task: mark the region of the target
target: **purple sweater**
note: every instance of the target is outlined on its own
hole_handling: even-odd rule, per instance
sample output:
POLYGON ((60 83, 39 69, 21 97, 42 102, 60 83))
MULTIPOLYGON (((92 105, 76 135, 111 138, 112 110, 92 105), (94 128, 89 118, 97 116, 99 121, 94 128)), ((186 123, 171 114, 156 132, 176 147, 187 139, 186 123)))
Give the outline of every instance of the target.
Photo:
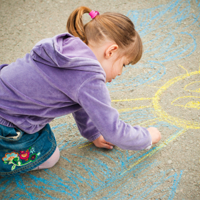
POLYGON ((113 143, 123 149, 136 150, 146 149, 151 143, 151 137, 147 129, 139 126, 134 127, 120 120, 117 110, 111 107, 111 102, 108 90, 105 83, 105 72, 89 47, 78 38, 67 33, 63 33, 52 38, 45 39, 36 44, 30 53, 8 65, 0 65, 0 124, 8 126, 14 125, 26 132, 31 134, 40 130, 53 119, 57 117, 72 113, 75 119, 81 135, 92 142, 102 134, 106 141, 113 143))

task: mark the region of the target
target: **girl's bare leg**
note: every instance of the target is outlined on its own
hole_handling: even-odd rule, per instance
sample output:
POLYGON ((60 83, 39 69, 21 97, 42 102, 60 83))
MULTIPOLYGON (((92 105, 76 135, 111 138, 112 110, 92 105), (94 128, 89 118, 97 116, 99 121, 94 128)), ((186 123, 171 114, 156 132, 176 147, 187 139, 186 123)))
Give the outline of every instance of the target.
POLYGON ((60 153, 58 148, 57 146, 55 151, 50 158, 43 163, 39 166, 32 170, 34 170, 45 169, 53 167, 58 161, 60 157, 60 153))

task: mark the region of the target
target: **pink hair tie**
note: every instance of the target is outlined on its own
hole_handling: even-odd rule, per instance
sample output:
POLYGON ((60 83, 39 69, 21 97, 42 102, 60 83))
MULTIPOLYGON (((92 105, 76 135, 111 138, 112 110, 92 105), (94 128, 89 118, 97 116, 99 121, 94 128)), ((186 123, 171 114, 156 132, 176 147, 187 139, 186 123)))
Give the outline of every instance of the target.
POLYGON ((90 15, 92 19, 96 17, 98 14, 99 16, 99 12, 97 11, 92 10, 89 14, 90 15))

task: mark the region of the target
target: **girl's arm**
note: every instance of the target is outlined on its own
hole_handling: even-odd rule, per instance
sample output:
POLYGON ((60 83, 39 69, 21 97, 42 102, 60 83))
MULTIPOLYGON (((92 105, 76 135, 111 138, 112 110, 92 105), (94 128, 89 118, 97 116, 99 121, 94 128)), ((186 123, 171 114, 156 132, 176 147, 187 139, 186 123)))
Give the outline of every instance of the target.
POLYGON ((100 137, 101 134, 100 133, 97 128, 96 128, 91 120, 87 114, 84 110, 85 109, 81 109, 73 113, 72 114, 75 120, 79 130, 82 136, 89 140, 89 141, 93 141, 100 137))
POLYGON ((110 143, 106 141, 103 137, 99 132, 90 119, 86 112, 82 109, 79 110, 73 113, 72 114, 75 120, 79 130, 82 136, 86 138, 90 141, 93 142, 96 147, 111 149, 113 148, 113 144, 110 143))
MULTIPOLYGON (((132 126, 126 123, 119 119, 119 114, 117 110, 111 107, 111 102, 107 88, 104 82, 97 79, 97 78, 93 77, 88 79, 82 85, 79 89, 77 96, 78 102, 87 114, 92 122, 92 127, 95 127, 99 131, 106 141, 118 146, 123 149, 134 150, 140 150, 145 149, 152 145, 152 139, 149 131, 145 128, 138 126, 132 126)), ((90 127, 87 127, 87 130, 90 130, 90 127)), ((91 123, 87 125, 90 126, 91 123)))
POLYGON ((72 114, 77 124, 79 130, 82 136, 89 140, 90 141, 92 141, 96 147, 111 149, 113 148, 113 144, 110 143, 106 141, 103 137, 99 132, 90 119, 86 112, 82 109, 80 109, 72 114))

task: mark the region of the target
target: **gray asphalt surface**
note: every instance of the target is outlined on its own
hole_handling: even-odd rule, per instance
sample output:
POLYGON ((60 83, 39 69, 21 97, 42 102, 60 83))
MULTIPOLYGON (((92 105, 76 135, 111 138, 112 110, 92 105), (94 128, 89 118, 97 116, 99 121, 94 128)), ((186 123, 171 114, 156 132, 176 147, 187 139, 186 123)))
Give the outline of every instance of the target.
MULTIPOLYGON (((55 119, 51 124, 56 137, 61 154, 59 162, 51 169, 31 172, 23 175, 7 178, 0 178, 0 199, 117 199, 146 199, 200 200, 200 194, 200 68, 200 0, 182 0, 173 1, 167 0, 151 1, 143 0, 139 1, 127 0, 122 1, 116 0, 76 0, 72 1, 62 0, 0 0, 0 63, 10 63, 28 53, 37 42, 44 38, 50 37, 66 31, 67 18, 74 9, 82 5, 87 6, 102 13, 108 11, 120 12, 131 18, 142 38, 144 45, 144 53, 142 59, 137 65, 127 67, 121 76, 111 83, 107 84, 112 101, 112 105, 119 111, 121 119, 133 125, 140 125, 145 127, 154 126, 162 132, 162 141, 148 151, 126 151, 116 147, 112 150, 99 149, 80 136, 75 123, 71 115, 55 119)), ((85 16, 85 21, 89 20, 88 16, 85 16)))

